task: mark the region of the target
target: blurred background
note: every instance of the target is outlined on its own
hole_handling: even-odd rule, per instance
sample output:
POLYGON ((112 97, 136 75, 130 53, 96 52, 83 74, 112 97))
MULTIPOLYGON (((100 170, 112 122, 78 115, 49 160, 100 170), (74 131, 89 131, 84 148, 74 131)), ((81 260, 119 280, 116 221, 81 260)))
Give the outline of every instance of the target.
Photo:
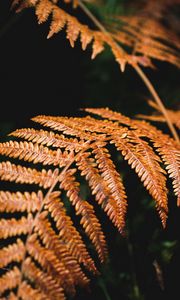
MULTIPOLYGON (((63 31, 55 35, 51 39, 47 40, 49 21, 39 26, 32 8, 17 14, 10 8, 11 0, 1 0, 0 5, 0 97, 1 101, 0 116, 0 141, 5 140, 8 133, 18 128, 32 126, 31 117, 41 114, 52 115, 80 116, 80 108, 87 107, 108 107, 131 117, 139 113, 148 114, 152 112, 146 101, 149 97, 149 93, 141 80, 131 67, 127 66, 124 73, 121 73, 119 67, 111 53, 108 49, 98 56, 95 60, 91 60, 91 46, 86 51, 82 51, 79 41, 77 41, 74 48, 70 46, 63 31)), ((176 201, 170 186, 169 201, 169 215, 167 228, 163 230, 151 199, 125 162, 121 162, 123 176, 126 180, 126 186, 129 202, 127 218, 127 238, 122 238, 103 214, 100 213, 109 247, 109 262, 104 266, 99 266, 102 275, 98 278, 92 278, 91 287, 91 292, 78 291, 76 300, 87 299, 109 300, 160 299, 176 300, 180 299, 179 279, 180 265, 180 213, 176 206, 176 201)), ((180 70, 174 66, 164 62, 155 61, 156 70, 146 69, 146 73, 168 108, 175 109, 179 106, 180 88, 180 70)), ((77 12, 87 25, 89 20, 78 8, 77 12)), ((168 132, 165 125, 159 125, 163 130, 168 132)))

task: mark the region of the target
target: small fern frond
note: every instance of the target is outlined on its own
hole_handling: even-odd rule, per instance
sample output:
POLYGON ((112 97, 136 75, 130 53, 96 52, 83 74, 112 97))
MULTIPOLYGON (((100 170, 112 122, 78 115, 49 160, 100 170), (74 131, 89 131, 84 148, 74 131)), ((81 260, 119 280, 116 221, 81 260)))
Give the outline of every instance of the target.
POLYGON ((8 219, 1 219, 0 222, 0 239, 6 239, 6 238, 24 234, 24 235, 28 234, 33 222, 33 218, 31 214, 30 215, 29 213, 27 218, 23 216, 22 218, 18 219, 13 218, 6 220, 8 219))
POLYGON ((47 249, 40 245, 40 243, 37 238, 37 234, 33 234, 27 241, 27 250, 30 255, 37 261, 48 274, 55 278, 56 278, 57 283, 65 290, 67 291, 72 295, 76 294, 75 293, 75 288, 71 274, 65 267, 64 265, 58 258, 51 249, 47 249))
POLYGON ((35 226, 35 230, 41 239, 46 248, 54 251, 55 255, 61 260, 65 267, 71 274, 73 278, 75 285, 84 286, 86 286, 89 282, 88 278, 85 275, 82 271, 75 257, 72 256, 68 248, 66 243, 62 240, 59 237, 52 228, 50 223, 47 218, 47 212, 44 212, 39 215, 39 217, 36 221, 35 226))
MULTIPOLYGON (((42 293, 40 289, 34 289, 29 283, 28 285, 26 281, 23 281, 21 287, 19 289, 19 296, 20 296, 22 300, 27 300, 31 299, 42 300, 46 300, 51 298, 47 297, 44 293, 42 293)), ((19 299, 17 298, 16 298, 17 300, 19 299)), ((10 300, 9 298, 8 300, 10 300)))
POLYGON ((66 215, 66 212, 62 202, 60 200, 57 196, 55 192, 54 194, 51 194, 51 197, 46 200, 45 203, 45 208, 47 208, 50 213, 56 224, 56 226, 59 231, 59 236, 68 248, 69 251, 71 255, 77 259, 79 263, 83 263, 86 268, 95 273, 97 273, 97 271, 93 261, 89 255, 85 246, 79 233, 73 225, 73 224, 69 216, 66 215))
MULTIPOLYGON (((111 189, 108 187, 106 182, 100 174, 96 166, 95 160, 93 158, 89 158, 90 153, 86 153, 77 159, 77 165, 80 171, 81 171, 81 175, 85 177, 92 191, 92 194, 95 195, 96 200, 102 207, 111 220, 121 233, 123 232, 124 227, 125 223, 124 218, 125 213, 124 209, 123 204, 119 205, 116 200, 111 193, 111 189), (122 209, 123 206, 123 211, 122 209)), ((121 199, 121 201, 123 200, 125 199, 121 199)))
POLYGON ((17 287, 21 280, 21 273, 19 269, 15 266, 15 267, 8 271, 4 274, 2 276, 0 279, 0 294, 2 295, 5 291, 10 290, 11 290, 16 287, 17 287))
POLYGON ((2 268, 6 266, 10 263, 14 261, 17 262, 19 262, 23 260, 25 252, 25 246, 23 242, 19 239, 17 239, 17 242, 9 245, 10 246, 5 247, 1 249, 0 250, 0 268, 2 268))
POLYGON ((60 135, 51 131, 47 131, 40 129, 41 130, 36 130, 32 128, 26 128, 22 129, 19 129, 11 133, 12 136, 25 139, 34 143, 38 143, 38 144, 50 146, 60 148, 65 148, 65 150, 73 150, 77 152, 83 148, 84 143, 83 139, 82 142, 75 138, 68 138, 63 135, 60 135))
POLYGON ((41 271, 35 264, 29 256, 24 262, 23 267, 23 272, 26 277, 27 278, 31 281, 29 282, 36 282, 36 286, 42 291, 43 291, 46 296, 46 299, 53 300, 53 299, 58 300, 64 300, 66 299, 62 288, 61 287, 53 277, 45 272, 46 271, 41 271))
POLYGON ((10 213, 16 212, 20 212, 27 211, 28 213, 30 212, 34 212, 39 210, 41 206, 42 196, 40 191, 37 193, 33 192, 31 193, 27 192, 23 193, 20 192, 12 193, 8 191, 0 191, 0 212, 12 212, 10 213))
POLYGON ((47 172, 44 168, 42 171, 38 171, 35 169, 27 168, 23 166, 13 164, 9 161, 6 162, 4 162, 0 163, 0 178, 3 180, 10 181, 14 181, 17 183, 21 183, 21 184, 25 183, 30 184, 37 184, 42 187, 47 188, 51 186, 56 180, 58 176, 58 168, 53 171, 49 169, 47 172))
POLYGON ((97 218, 96 218, 94 210, 92 205, 91 205, 86 201, 82 199, 81 200, 80 194, 79 183, 75 181, 75 176, 73 176, 76 171, 76 169, 70 169, 65 173, 64 172, 63 177, 61 180, 60 188, 65 190, 66 192, 67 190, 67 195, 73 206, 75 206, 76 214, 82 216, 80 222, 85 230, 86 233, 92 242, 94 244, 98 254, 101 261, 101 262, 105 261, 107 255, 107 251, 105 239, 104 235, 102 231, 101 226, 97 218))

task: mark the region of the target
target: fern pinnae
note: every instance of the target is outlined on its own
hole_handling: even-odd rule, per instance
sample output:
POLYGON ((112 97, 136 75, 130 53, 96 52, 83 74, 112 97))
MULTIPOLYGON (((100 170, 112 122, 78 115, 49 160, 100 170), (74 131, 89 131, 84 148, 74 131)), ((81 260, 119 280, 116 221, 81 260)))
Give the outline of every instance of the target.
POLYGON ((86 233, 89 237, 93 244, 94 244, 98 254, 101 261, 101 262, 105 261, 105 260, 107 256, 107 248, 104 235, 102 231, 101 226, 97 218, 96 218, 94 210, 92 205, 91 205, 86 201, 80 197, 80 192, 79 183, 75 181, 75 176, 72 175, 76 172, 76 169, 69 169, 65 174, 64 172, 64 177, 61 182, 60 187, 60 188, 65 190, 67 193, 67 195, 73 206, 75 206, 76 213, 77 215, 81 215, 81 219, 80 222, 84 228, 86 233))
POLYGON ((70 271, 74 281, 75 285, 86 286, 89 282, 88 278, 85 275, 81 269, 80 265, 78 263, 77 259, 71 255, 65 242, 61 240, 61 239, 54 231, 51 226, 51 224, 46 217, 47 217, 47 211, 45 211, 40 214, 38 219, 36 221, 34 231, 38 234, 46 248, 49 249, 53 250, 55 254, 62 262, 67 270, 70 271))
POLYGON ((35 169, 28 168, 20 165, 13 164, 9 161, 7 161, 5 162, 0 163, 0 178, 3 180, 10 181, 14 181, 17 183, 21 183, 21 184, 25 183, 30 184, 36 184, 46 189, 47 188, 51 186, 55 182, 58 177, 59 170, 54 168, 53 172, 50 168, 47 172, 44 168, 42 171, 38 171, 35 169))
POLYGON ((21 239, 17 239, 16 243, 11 244, 4 248, 0 249, 0 268, 2 268, 6 266, 13 261, 18 262, 22 261, 22 260, 24 256, 25 250, 25 246, 21 239))
POLYGON ((117 171, 114 164, 111 159, 108 151, 106 147, 105 149, 106 144, 104 143, 96 143, 96 145, 94 145, 92 153, 95 155, 96 162, 99 169, 102 177, 104 181, 109 189, 111 193, 111 196, 116 202, 119 207, 119 215, 122 219, 123 220, 125 219, 125 215, 127 208, 127 198, 124 186, 120 175, 117 171))
POLYGON ((19 142, 9 140, 11 141, 9 141, 5 143, 0 143, 0 154, 15 158, 24 159, 22 160, 35 163, 41 163, 44 165, 52 165, 56 166, 58 165, 62 166, 67 164, 66 163, 65 155, 68 156, 68 152, 63 152, 59 149, 55 151, 56 150, 51 150, 47 147, 45 147, 36 143, 19 141, 21 142, 19 142))
POLYGON ((37 260, 46 272, 50 275, 55 277, 58 284, 66 291, 73 295, 75 294, 75 288, 72 276, 71 275, 70 271, 67 270, 62 262, 59 260, 51 249, 47 249, 41 246, 36 234, 32 234, 27 240, 26 244, 28 253, 36 260, 37 260))
POLYGON ((8 219, 1 219, 0 222, 0 239, 4 238, 4 239, 18 235, 24 234, 25 235, 29 233, 29 228, 31 228, 33 221, 33 216, 30 214, 28 214, 27 218, 23 216, 19 219, 18 220, 14 218, 8 219))
POLYGON ((143 184, 155 201, 162 221, 162 225, 165 226, 167 217, 167 190, 165 184, 165 178, 162 173, 160 166, 157 161, 154 153, 150 147, 148 146, 146 142, 139 139, 138 143, 135 145, 132 144, 125 139, 121 139, 116 137, 110 142, 115 144, 116 148, 121 151, 121 153, 131 166, 135 171, 140 178, 143 184))
MULTIPOLYGON (((66 300, 63 289, 59 285, 56 281, 51 275, 44 271, 41 271, 35 264, 30 257, 29 257, 25 259, 22 270, 25 277, 29 279, 32 283, 34 281, 36 282, 38 287, 44 292, 47 298, 45 299, 56 300, 66 300)), ((19 285, 19 292, 20 294, 21 286, 21 285, 19 285)))
POLYGON ((21 278, 21 274, 19 269, 15 266, 10 270, 5 273, 0 279, 0 294, 2 295, 5 291, 9 289, 10 290, 16 287, 17 287, 20 282, 21 278))
POLYGON ((121 233, 123 232, 124 227, 125 223, 124 218, 123 219, 121 214, 120 216, 119 209, 118 204, 117 204, 115 199, 112 197, 111 192, 106 183, 103 179, 95 166, 96 166, 95 160, 94 159, 89 157, 90 153, 85 152, 81 157, 78 157, 77 161, 77 165, 80 171, 81 171, 81 175, 85 177, 92 191, 92 194, 95 195, 95 198, 99 205, 101 205, 104 210, 111 220, 121 233))
POLYGON ((63 135, 60 135, 51 131, 46 131, 42 129, 38 130, 31 128, 25 128, 23 129, 18 129, 10 134, 12 136, 25 139, 34 143, 38 143, 38 144, 50 146, 55 147, 65 148, 65 150, 73 150, 76 152, 80 151, 83 147, 84 145, 84 141, 82 140, 79 141, 77 138, 68 138, 63 135))
POLYGON ((25 211, 30 212, 34 212, 38 210, 39 210, 41 203, 41 199, 42 199, 40 190, 38 193, 32 192, 33 193, 26 192, 22 193, 18 191, 17 193, 6 191, 0 191, 0 212, 2 212, 4 211, 8 213, 9 212, 16 212, 20 211, 21 212, 25 211))
POLYGON ((66 215, 65 209, 63 204, 61 200, 56 195, 56 194, 52 193, 50 197, 46 198, 45 203, 45 208, 47 208, 50 213, 56 224, 56 226, 59 231, 59 236, 62 241, 66 244, 71 255, 77 259, 79 263, 83 263, 84 266, 89 270, 95 272, 93 273, 97 273, 97 270, 92 259, 88 253, 86 248, 79 233, 73 225, 72 221, 69 216, 66 215))
POLYGON ((180 153, 180 149, 179 144, 167 135, 162 133, 162 132, 152 125, 145 121, 134 121, 134 123, 139 129, 140 133, 141 133, 148 137, 153 144, 153 148, 154 147, 164 163, 165 169, 166 169, 170 179, 172 180, 173 189, 175 194, 177 197, 177 204, 179 207, 180 203, 180 153))
MULTIPOLYGON (((21 298, 23 300, 35 299, 38 300, 49 300, 50 298, 41 291, 39 290, 41 289, 35 289, 29 284, 25 281, 23 281, 19 290, 19 295, 21 298)), ((16 298, 17 300, 19 299, 17 298, 16 298)), ((9 298, 8 300, 10 300, 9 298)))

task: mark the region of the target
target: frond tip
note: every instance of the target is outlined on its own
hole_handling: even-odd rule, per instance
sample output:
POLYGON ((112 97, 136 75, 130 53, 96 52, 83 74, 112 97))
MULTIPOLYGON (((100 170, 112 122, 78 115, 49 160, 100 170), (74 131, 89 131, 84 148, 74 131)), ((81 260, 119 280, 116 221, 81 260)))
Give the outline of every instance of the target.
POLYGON ((106 241, 106 237, 96 211, 98 205, 120 233, 124 233, 128 199, 121 167, 113 151, 117 151, 135 173, 144 187, 155 202, 163 227, 165 227, 168 214, 168 190, 166 186, 166 180, 168 176, 172 181, 173 190, 178 199, 176 203, 180 204, 180 149, 178 144, 171 138, 144 121, 134 120, 108 109, 85 109, 89 113, 98 115, 99 118, 88 117, 75 118, 47 116, 37 116, 32 119, 37 123, 52 130, 26 128, 17 130, 11 134, 16 139, 0 144, 0 154, 12 160, 5 161, 1 160, 0 167, 0 177, 2 181, 8 181, 17 191, 0 190, 0 213, 4 215, 0 220, 0 238, 5 244, 0 250, 0 267, 4 270, 0 279, 0 296, 9 295, 8 299, 66 300, 66 296, 75 296, 77 286, 85 288, 89 285, 88 272, 98 275, 95 259, 99 259, 101 263, 106 261, 108 251, 106 241), (85 235, 97 254, 96 258, 92 258, 91 250, 85 243, 85 235), (19 191, 19 186, 23 187, 24 191, 19 191), (90 191, 88 197, 84 190, 90 191), (28 186, 32 191, 24 190, 28 186))

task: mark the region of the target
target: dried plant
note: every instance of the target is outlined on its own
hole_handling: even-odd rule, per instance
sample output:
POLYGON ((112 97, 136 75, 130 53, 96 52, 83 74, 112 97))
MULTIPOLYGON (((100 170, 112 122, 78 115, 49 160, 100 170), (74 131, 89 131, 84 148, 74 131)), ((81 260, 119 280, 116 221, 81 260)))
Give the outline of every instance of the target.
POLYGON ((3 244, 0 250, 0 299, 13 300, 48 300, 65 299, 74 296, 78 287, 88 288, 91 274, 97 276, 99 272, 97 265, 106 261, 108 254, 106 234, 96 209, 99 206, 122 236, 126 234, 126 217, 128 202, 128 190, 126 190, 126 181, 122 175, 121 166, 114 156, 114 152, 122 158, 136 174, 142 184, 153 200, 164 229, 168 215, 168 195, 167 178, 172 184, 172 191, 177 198, 177 206, 180 206, 180 151, 179 138, 174 126, 179 127, 179 113, 165 109, 157 93, 141 67, 154 67, 153 59, 163 60, 180 67, 180 62, 178 54, 179 41, 176 35, 172 36, 171 31, 164 26, 161 21, 170 5, 179 1, 155 1, 146 1, 140 11, 133 16, 117 16, 115 24, 103 24, 98 20, 81 0, 66 0, 64 5, 72 3, 74 10, 79 6, 96 25, 97 30, 91 29, 61 7, 61 0, 14 0, 13 5, 17 12, 29 7, 33 7, 39 24, 51 19, 48 38, 62 30, 66 30, 66 37, 73 48, 78 38, 84 51, 91 43, 93 59, 104 50, 105 45, 109 46, 123 72, 127 63, 135 69, 146 84, 156 103, 150 102, 151 106, 164 115, 158 116, 143 116, 143 119, 166 121, 173 136, 172 138, 144 120, 133 119, 105 108, 86 108, 87 117, 36 116, 32 120, 37 124, 32 128, 21 128, 11 133, 12 139, 0 144, 0 178, 7 187, 0 191, 0 238, 3 244), (88 238, 95 254, 87 247, 86 238, 88 238), (156 6, 156 17, 149 17, 156 6), (83 194, 84 185, 89 192, 89 196, 83 194), (149 30, 149 27, 158 29, 155 31, 149 30))
POLYGON ((106 238, 93 205, 94 200, 98 203, 121 234, 125 233, 125 219, 128 201, 125 186, 118 166, 113 162, 109 145, 113 146, 135 172, 154 201, 163 226, 165 228, 168 212, 168 191, 166 185, 166 177, 171 178, 174 192, 177 197, 177 204, 180 205, 180 147, 173 139, 145 121, 134 120, 108 109, 85 109, 90 113, 100 115, 101 119, 88 116, 79 118, 72 117, 38 116, 31 119, 51 130, 28 128, 18 129, 10 134, 15 139, 0 143, 0 154, 12 159, 0 162, 0 178, 4 181, 15 182, 18 190, 20 185, 33 185, 32 192, 19 190, 15 191, 4 190, 0 191, 0 210, 4 217, 0 221, 0 238, 5 240, 5 245, 0 251, 0 267, 4 270, 0 280, 0 294, 8 299, 64 299, 70 295, 74 296, 77 286, 85 287, 89 284, 88 272, 98 273, 96 264, 85 244, 81 234, 68 213, 65 203, 65 195, 79 217, 81 226, 96 250, 101 263, 105 261, 107 256, 106 238), (84 199, 81 194, 81 176, 92 191, 89 199, 84 199), (7 268, 12 264, 13 268, 7 268), (19 165, 19 160, 23 161, 19 165))

